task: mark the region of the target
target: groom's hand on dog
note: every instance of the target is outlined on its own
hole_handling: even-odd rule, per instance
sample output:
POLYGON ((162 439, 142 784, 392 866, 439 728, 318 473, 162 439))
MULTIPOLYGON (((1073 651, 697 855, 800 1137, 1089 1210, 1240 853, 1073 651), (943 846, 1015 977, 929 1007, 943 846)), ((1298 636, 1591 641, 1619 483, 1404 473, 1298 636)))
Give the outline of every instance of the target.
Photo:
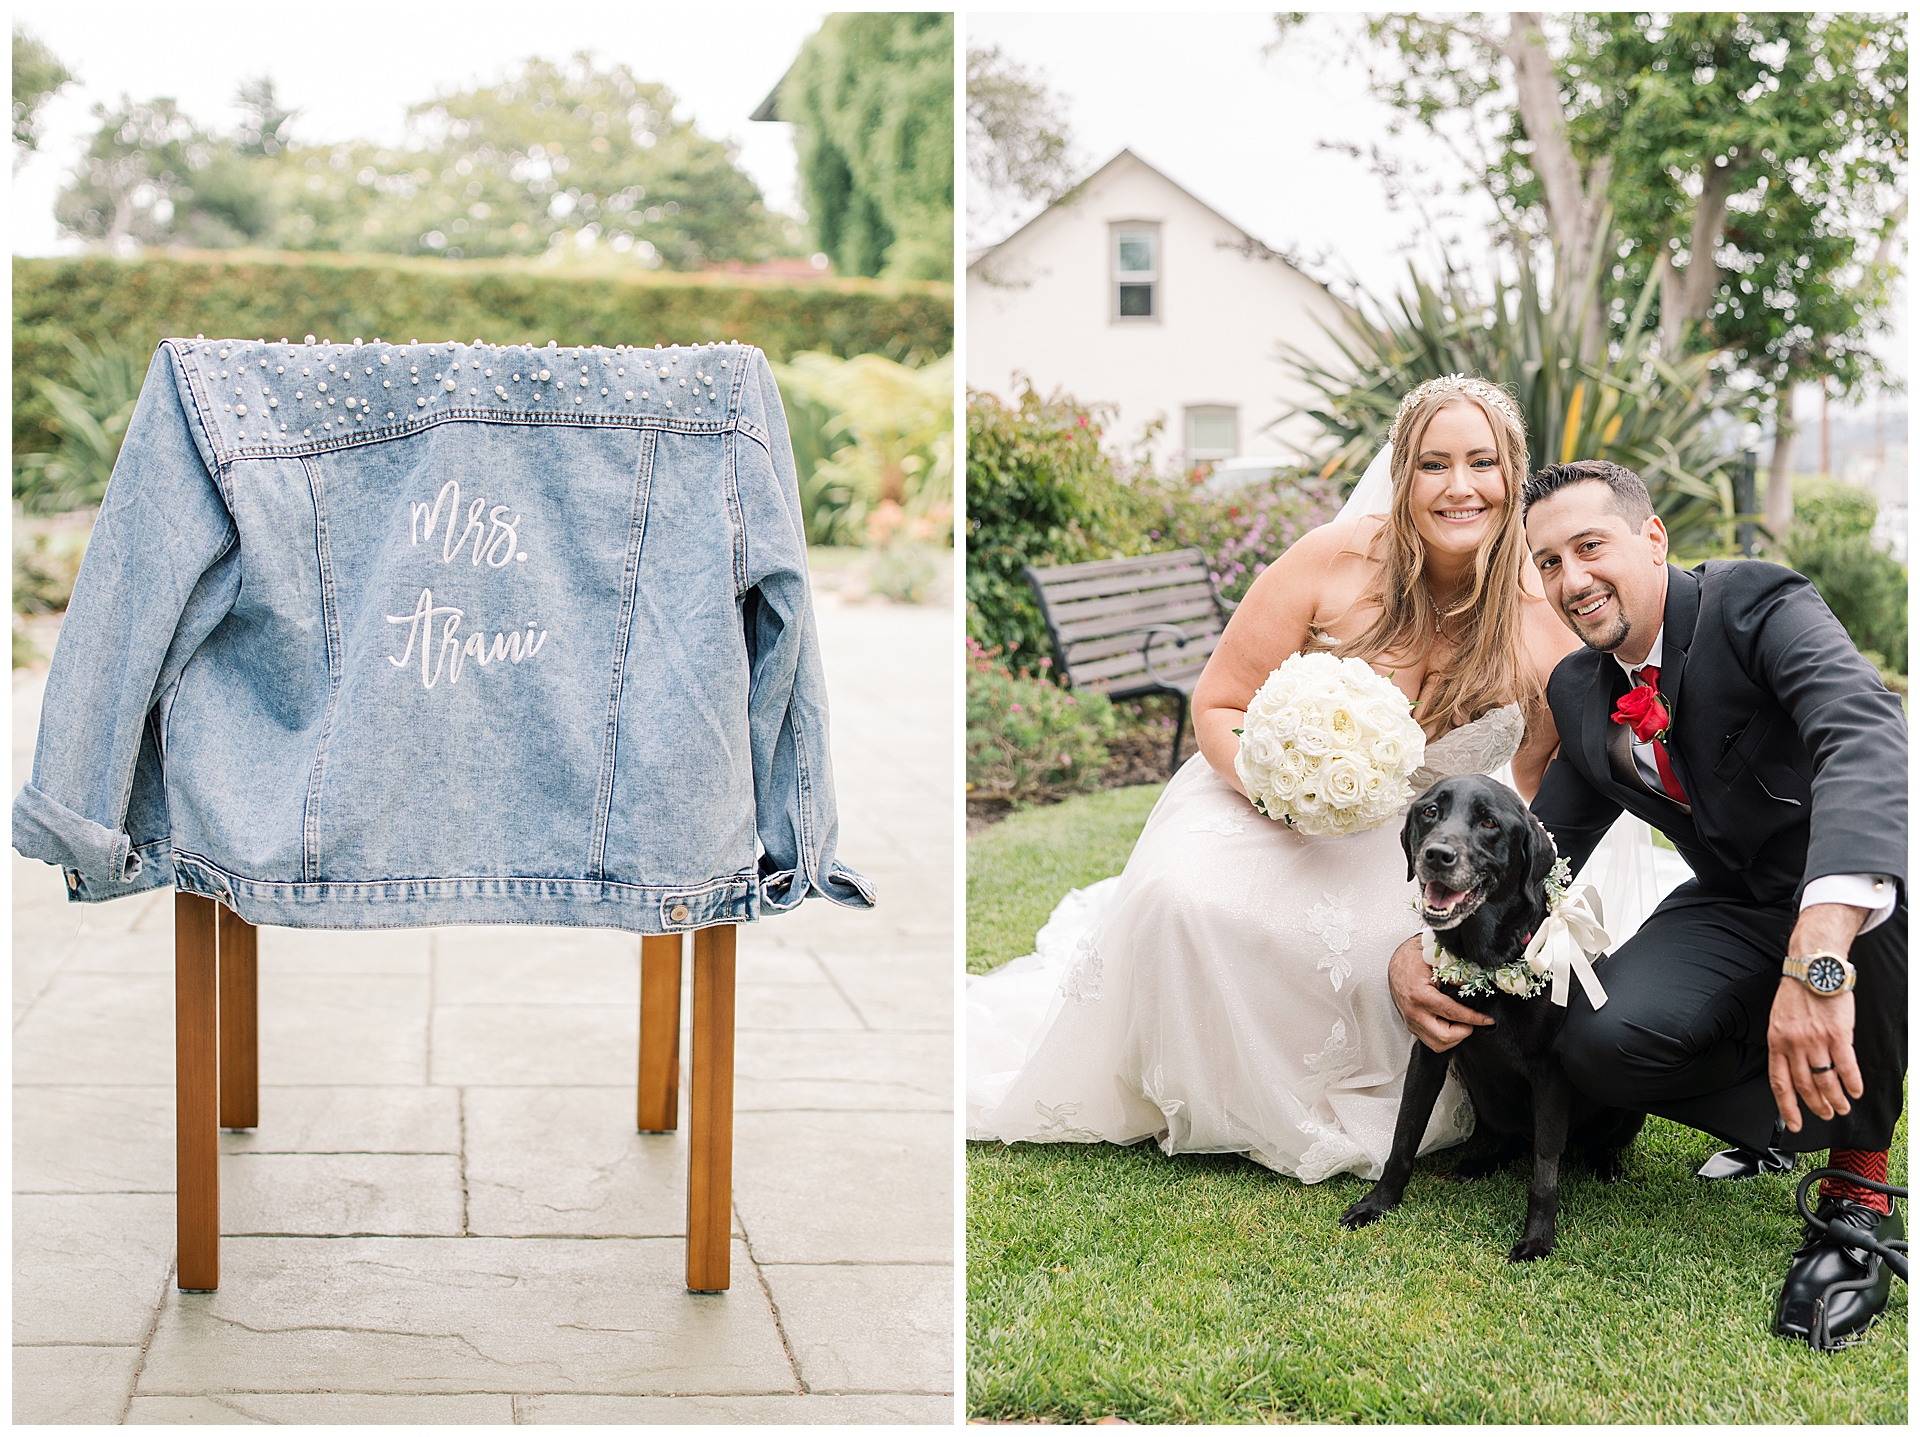
POLYGON ((1436 1052, 1447 1052, 1468 1037, 1474 1027, 1491 1025, 1495 1020, 1450 998, 1432 982, 1432 970, 1423 957, 1421 935, 1417 933, 1394 951, 1389 963, 1389 982, 1393 999, 1406 1026, 1423 1045, 1436 1052))

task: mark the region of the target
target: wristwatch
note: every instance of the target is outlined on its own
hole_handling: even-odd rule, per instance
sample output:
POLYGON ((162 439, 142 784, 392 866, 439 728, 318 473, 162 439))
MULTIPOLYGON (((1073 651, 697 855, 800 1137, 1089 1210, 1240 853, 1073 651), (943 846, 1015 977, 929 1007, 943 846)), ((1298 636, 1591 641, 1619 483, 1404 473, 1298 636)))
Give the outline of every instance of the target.
POLYGON ((1856 969, 1844 956, 1828 951, 1816 951, 1799 958, 1789 957, 1783 961, 1782 975, 1802 981, 1816 996, 1830 997, 1851 991, 1855 987, 1856 969))

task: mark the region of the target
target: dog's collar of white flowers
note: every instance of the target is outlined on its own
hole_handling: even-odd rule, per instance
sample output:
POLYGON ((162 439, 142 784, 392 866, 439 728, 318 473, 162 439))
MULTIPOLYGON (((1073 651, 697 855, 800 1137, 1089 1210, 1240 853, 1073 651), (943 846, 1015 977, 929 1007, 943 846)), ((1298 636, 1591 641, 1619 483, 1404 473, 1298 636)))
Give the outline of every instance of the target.
POLYGON ((1422 952, 1435 980, 1471 997, 1502 993, 1529 1000, 1551 986, 1553 1003, 1567 1006, 1571 977, 1577 977, 1594 1010, 1603 1006, 1608 999, 1592 967, 1589 955, 1604 955, 1611 943, 1594 906, 1599 900, 1590 885, 1573 886, 1567 860, 1557 859, 1544 885, 1548 900, 1548 913, 1539 930, 1530 935, 1522 958, 1493 969, 1464 960, 1441 947, 1434 929, 1422 928, 1422 952))
POLYGON ((1433 971, 1434 982, 1456 989, 1466 996, 1487 996, 1503 992, 1526 1000, 1536 996, 1552 981, 1547 974, 1535 972, 1525 957, 1496 968, 1489 968, 1462 959, 1439 946, 1437 933, 1430 928, 1423 928, 1421 936, 1423 957, 1433 971))

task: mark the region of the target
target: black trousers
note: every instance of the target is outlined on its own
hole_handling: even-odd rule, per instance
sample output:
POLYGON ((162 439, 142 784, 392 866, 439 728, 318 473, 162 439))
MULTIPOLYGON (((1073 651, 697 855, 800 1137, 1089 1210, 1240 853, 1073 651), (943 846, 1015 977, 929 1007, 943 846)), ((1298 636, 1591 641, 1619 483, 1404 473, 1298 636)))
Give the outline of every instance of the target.
POLYGON ((1847 1114, 1823 1121, 1801 1102, 1802 1129, 1792 1134, 1781 1125, 1767 1075, 1769 1015, 1797 911, 1708 892, 1692 879, 1671 892, 1633 937, 1596 967, 1609 1001, 1596 1012, 1576 983, 1557 1049, 1572 1082, 1595 1101, 1665 1117, 1742 1146, 1808 1152, 1838 1147, 1887 1149, 1902 1107, 1907 1045, 1907 906, 1904 896, 1887 919, 1855 940, 1848 955, 1856 970, 1854 1047, 1865 1091, 1847 1114))

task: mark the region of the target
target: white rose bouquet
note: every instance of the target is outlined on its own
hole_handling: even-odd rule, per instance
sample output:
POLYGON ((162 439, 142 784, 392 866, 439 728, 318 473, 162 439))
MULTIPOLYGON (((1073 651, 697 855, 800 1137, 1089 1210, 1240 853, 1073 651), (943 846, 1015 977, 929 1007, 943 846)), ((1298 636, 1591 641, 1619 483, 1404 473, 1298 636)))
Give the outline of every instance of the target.
POLYGON ((1249 704, 1234 767, 1251 801, 1263 814, 1311 836, 1341 836, 1371 829, 1397 816, 1412 797, 1408 779, 1424 760, 1425 735, 1411 715, 1412 704, 1395 686, 1360 659, 1317 653, 1292 655, 1273 671, 1249 704))

